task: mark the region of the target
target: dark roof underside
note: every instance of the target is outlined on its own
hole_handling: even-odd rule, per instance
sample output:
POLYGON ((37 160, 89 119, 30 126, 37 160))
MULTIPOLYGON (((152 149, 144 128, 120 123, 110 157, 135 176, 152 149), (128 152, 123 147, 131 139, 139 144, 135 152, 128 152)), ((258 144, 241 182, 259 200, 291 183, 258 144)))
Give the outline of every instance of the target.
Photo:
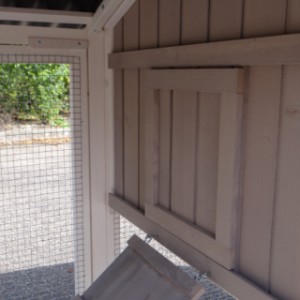
MULTIPOLYGON (((97 9, 100 4, 103 0, 0 0, 0 7, 15 8, 23 8, 38 9, 53 10, 66 11, 85 12, 94 13, 97 9)), ((25 24, 28 26, 36 26, 49 27, 54 25, 50 23, 33 22, 29 22, 25 24)), ((56 24, 55 27, 72 28, 83 28, 86 26, 81 25, 71 24, 56 24)), ((15 25, 25 25, 20 22, 13 20, 15 21, 0 20, 0 24, 15 25)))
POLYGON ((30 8, 57 10, 79 11, 80 12, 95 12, 97 8, 102 1, 103 0, 0 0, 0 6, 7 7, 30 8))

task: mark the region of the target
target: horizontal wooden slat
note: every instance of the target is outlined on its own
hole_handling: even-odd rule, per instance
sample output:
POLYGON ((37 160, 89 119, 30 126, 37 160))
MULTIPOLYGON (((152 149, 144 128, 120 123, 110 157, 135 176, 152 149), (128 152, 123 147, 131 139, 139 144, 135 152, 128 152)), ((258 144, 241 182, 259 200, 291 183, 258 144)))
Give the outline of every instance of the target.
POLYGON ((110 193, 109 200, 109 206, 140 228, 149 234, 155 237, 156 240, 169 249, 188 263, 198 269, 198 270, 210 273, 213 280, 233 295, 239 299, 248 300, 258 299, 263 300, 275 300, 276 298, 270 296, 241 276, 239 276, 236 272, 228 270, 201 253, 191 246, 171 233, 161 227, 144 216, 142 212, 122 199, 110 193))
POLYGON ((161 70, 146 70, 145 80, 147 87, 157 89, 168 90, 172 90, 174 89, 182 91, 195 92, 201 91, 202 92, 211 92, 234 93, 241 93, 243 89, 243 76, 244 72, 243 69, 237 68, 231 69, 199 69, 161 70))
POLYGON ((128 240, 128 245, 135 251, 144 259, 147 260, 148 264, 156 270, 163 277, 167 277, 169 281, 171 281, 174 286, 190 298, 197 297, 197 299, 204 293, 204 289, 201 285, 196 283, 194 280, 164 257, 148 245, 135 235, 128 240))
POLYGON ((183 67, 206 66, 224 66, 267 65, 300 64, 300 34, 292 34, 278 36, 257 38, 245 39, 230 41, 206 43, 200 44, 170 47, 155 49, 115 53, 109 55, 109 67, 117 69, 126 68, 144 68, 183 67))
POLYGON ((217 262, 229 269, 232 269, 234 266, 234 258, 233 251, 217 241, 206 233, 202 232, 200 228, 186 222, 182 220, 177 216, 161 207, 146 203, 145 209, 146 217, 154 222, 159 224, 165 229, 176 235, 180 238, 206 255, 212 258, 217 262))

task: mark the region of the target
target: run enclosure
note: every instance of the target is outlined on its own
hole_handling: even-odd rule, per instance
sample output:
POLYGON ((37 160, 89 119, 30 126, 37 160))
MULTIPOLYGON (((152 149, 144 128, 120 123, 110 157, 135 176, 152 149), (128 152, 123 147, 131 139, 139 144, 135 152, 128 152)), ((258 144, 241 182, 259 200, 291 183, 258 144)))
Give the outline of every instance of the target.
POLYGON ((22 27, 22 36, 15 30, 15 40, 5 32, 6 25, 1 30, 1 37, 12 44, 27 43, 26 35, 56 38, 80 38, 89 40, 88 52, 89 92, 90 165, 91 247, 91 279, 95 279, 111 259, 110 252, 113 236, 112 217, 107 205, 107 193, 111 190, 110 205, 149 233, 156 234, 159 241, 200 269, 209 272, 214 280, 240 299, 300 299, 299 239, 300 216, 299 187, 300 164, 299 124, 299 53, 300 9, 298 0, 138 0, 130 9, 122 20, 115 28, 113 36, 110 30, 94 32, 91 27, 84 30, 47 29, 39 31, 22 27), (217 90, 184 90, 177 86, 168 86, 166 78, 157 85, 149 82, 150 69, 162 67, 166 69, 187 68, 222 68, 236 71, 243 79, 242 90, 224 91, 224 86, 217 90), (107 65, 113 39, 114 52, 149 49, 154 51, 110 55, 110 66, 115 70, 113 76, 107 65), (191 48, 172 48, 161 50, 157 48, 196 44, 191 48), (143 107, 154 104, 154 111, 150 114, 143 107), (267 37, 263 40, 243 41, 245 38, 267 37), (229 40, 240 40, 230 45, 229 40), (205 135, 206 144, 200 141, 205 135), (203 241, 195 246, 194 241, 203 241), (112 103, 114 98, 114 118, 112 103))

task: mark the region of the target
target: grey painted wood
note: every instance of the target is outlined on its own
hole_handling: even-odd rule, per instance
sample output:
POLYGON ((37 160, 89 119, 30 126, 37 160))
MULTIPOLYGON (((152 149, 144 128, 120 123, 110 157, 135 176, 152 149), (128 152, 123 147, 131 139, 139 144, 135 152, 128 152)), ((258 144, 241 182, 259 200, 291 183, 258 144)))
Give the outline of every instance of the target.
POLYGON ((219 42, 215 42, 162 48, 158 50, 156 49, 115 53, 109 55, 109 67, 118 69, 127 68, 139 68, 170 67, 225 66, 247 66, 295 64, 300 64, 300 34, 287 35, 266 37, 219 42))
POLYGON ((166 300, 176 299, 180 300, 197 299, 204 293, 203 287, 197 283, 181 270, 176 267, 160 254, 142 241, 138 237, 134 236, 129 240, 129 245, 98 279, 91 285, 83 295, 83 299, 88 300, 119 300, 128 299, 132 300, 151 299, 159 299, 156 295, 163 295, 166 300))

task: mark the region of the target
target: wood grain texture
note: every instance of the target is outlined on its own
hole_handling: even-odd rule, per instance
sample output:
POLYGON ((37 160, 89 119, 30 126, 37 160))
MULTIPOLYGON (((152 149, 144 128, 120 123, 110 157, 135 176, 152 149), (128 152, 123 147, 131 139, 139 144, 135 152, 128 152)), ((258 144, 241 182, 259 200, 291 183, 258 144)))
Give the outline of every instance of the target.
POLYGON ((158 46, 158 0, 140 0, 140 49, 154 48, 158 46))
POLYGON ((182 8, 181 15, 182 13, 181 24, 181 44, 190 44, 203 42, 207 41, 208 35, 208 24, 209 4, 209 0, 182 0, 182 8))
MULTIPOLYGON (((139 175, 139 137, 138 133, 139 119, 139 74, 138 70, 125 70, 124 73, 124 195, 127 200, 136 205, 139 205, 138 201, 139 195, 138 191, 139 175)), ((128 12, 124 18, 123 27, 124 36, 123 39, 124 44, 123 46, 124 50, 138 49, 139 45, 139 5, 137 1, 128 12)))
POLYGON ((286 33, 290 34, 293 33, 299 33, 300 31, 300 20, 299 16, 300 8, 300 1, 296 0, 288 0, 287 4, 286 23, 286 33))
MULTIPOLYGON (((299 271, 299 242, 298 233, 300 229, 299 216, 300 209, 299 196, 299 186, 297 178, 300 176, 299 153, 299 146, 300 126, 299 111, 300 103, 299 99, 300 91, 299 86, 300 70, 299 66, 285 66, 283 70, 282 93, 281 120, 279 145, 278 162, 277 194, 275 201, 275 210, 273 234, 271 275, 271 284, 270 289, 272 293, 278 297, 286 299, 298 299, 300 294, 299 283, 300 274, 299 271), (280 274, 285 274, 284 278, 280 278, 280 274)), ((300 16, 299 1, 292 0, 288 2, 286 33, 300 32, 300 24, 299 20, 300 16)))
POLYGON ((276 155, 278 140, 279 114, 280 102, 281 76, 281 69, 277 67, 256 67, 249 70, 247 118, 245 149, 245 163, 242 214, 241 232, 240 253, 240 271, 252 281, 267 289, 268 288, 272 222, 273 217, 272 214, 274 202, 275 177, 276 163, 276 155))
POLYGON ((242 33, 242 26, 243 4, 243 0, 221 0, 223 1, 215 0, 210 0, 210 12, 209 35, 209 41, 222 41, 240 38, 242 33))
POLYGON ((172 121, 172 95, 171 91, 165 90, 160 90, 159 95, 159 153, 159 172, 158 170, 159 178, 159 186, 158 203, 166 209, 170 209, 170 200, 171 178, 171 155, 172 121))
POLYGON ((230 66, 246 66, 273 65, 283 65, 300 64, 300 34, 292 34, 290 35, 285 35, 237 40, 187 45, 137 51, 131 51, 122 53, 113 53, 109 55, 109 67, 118 69, 129 68, 181 67, 230 66))
POLYGON ((191 222, 194 222, 194 209, 195 189, 196 145, 197 104, 197 93, 174 91, 173 99, 172 138, 172 155, 171 162, 172 166, 171 175, 171 210, 180 216, 191 222))
POLYGON ((300 292, 299 280, 300 278, 300 261, 299 257, 300 249, 300 237, 299 233, 300 227, 300 204, 299 200, 300 190, 299 180, 300 176, 300 161, 299 157, 300 149, 300 87, 299 83, 300 77, 300 68, 297 66, 293 67, 289 66, 284 71, 281 113, 281 118, 280 139, 278 161, 278 171, 276 200, 273 235, 271 269, 271 292, 280 299, 288 299, 295 300, 299 298, 300 292), (283 278, 281 274, 285 274, 283 278))
POLYGON ((146 217, 159 225, 201 252, 214 260, 226 268, 232 269, 234 262, 232 249, 230 249, 214 239, 213 237, 209 236, 206 232, 202 232, 199 228, 190 223, 178 218, 178 216, 171 212, 166 210, 161 207, 146 203, 146 217))
MULTIPOLYGON (((241 232, 240 255, 240 269, 241 273, 258 285, 268 291, 269 285, 270 256, 272 239, 271 235, 273 223, 273 212, 276 180, 277 156, 279 121, 279 114, 281 98, 281 86, 282 74, 280 66, 272 67, 250 67, 249 71, 248 94, 248 105, 246 113, 246 127, 244 185, 241 232), (255 247, 251 241, 255 241, 255 247)), ((244 30, 243 34, 245 37, 278 35, 283 33, 285 28, 286 4, 285 0, 270 1, 246 0, 244 16, 244 30)))
POLYGON ((129 246, 144 259, 146 260, 150 267, 155 269, 162 277, 166 278, 178 289, 190 298, 194 298, 196 296, 200 297, 204 292, 203 287, 181 270, 173 264, 167 259, 135 235, 127 242, 129 246))
POLYGON ((173 90, 189 92, 210 92, 214 93, 218 92, 225 93, 231 93, 238 94, 243 92, 243 69, 236 68, 220 69, 215 68, 213 69, 199 69, 157 70, 148 70, 145 75, 146 77, 146 87, 164 90, 173 90))
POLYGON ((146 232, 152 235, 163 245, 190 264, 194 266, 199 270, 207 271, 211 272, 211 278, 217 283, 239 299, 248 300, 258 299, 263 300, 274 300, 276 299, 267 294, 247 280, 234 272, 226 269, 183 241, 176 236, 165 230, 161 227, 144 216, 142 212, 122 199, 114 195, 110 194, 109 201, 109 205, 118 212, 146 232))
POLYGON ((178 45, 180 40, 181 13, 181 0, 160 0, 159 3, 159 46, 162 47, 176 45, 178 45))
MULTIPOLYGON (((123 117, 123 70, 115 70, 113 75, 114 85, 114 136, 115 158, 114 156, 115 162, 114 161, 115 168, 114 172, 115 176, 115 191, 118 195, 123 196, 124 194, 124 166, 123 155, 124 147, 123 126, 124 122, 123 117)), ((120 21, 118 25, 114 28, 114 51, 121 51, 123 47, 123 21, 120 21)))
POLYGON ((240 160, 241 138, 242 119, 243 97, 238 95, 222 94, 221 99, 219 137, 218 160, 217 200, 216 223, 216 240, 231 248, 236 249, 237 245, 236 242, 238 209, 239 201, 239 182, 240 160))
POLYGON ((284 33, 285 23, 286 10, 286 6, 287 0, 245 0, 244 14, 243 37, 256 37, 263 36, 278 35, 284 33))
POLYGON ((195 223, 201 228, 214 235, 215 235, 216 223, 216 211, 217 189, 218 158, 219 140, 219 134, 220 102, 220 94, 208 93, 200 93, 198 108, 197 145, 197 166, 195 210, 195 223))
MULTIPOLYGON (((140 43, 139 45, 141 49, 149 48, 153 48, 157 47, 158 43, 158 0, 141 0, 140 3, 140 43)), ((142 73, 146 70, 140 70, 139 79, 139 205, 140 209, 144 210, 145 196, 145 135, 144 137, 145 129, 145 114, 147 114, 145 103, 145 84, 144 80, 145 76, 142 73)))

